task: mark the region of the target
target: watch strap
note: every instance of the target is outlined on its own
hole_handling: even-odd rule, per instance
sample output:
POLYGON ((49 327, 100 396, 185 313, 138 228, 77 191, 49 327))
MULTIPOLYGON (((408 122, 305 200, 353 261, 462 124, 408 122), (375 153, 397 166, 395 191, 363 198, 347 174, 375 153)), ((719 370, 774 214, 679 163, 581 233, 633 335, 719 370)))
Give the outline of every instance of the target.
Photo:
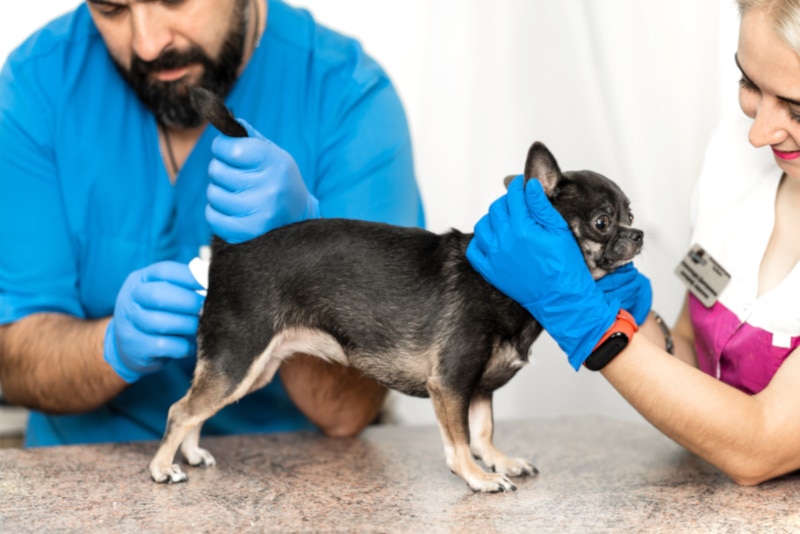
POLYGON ((620 308, 615 321, 602 337, 584 363, 587 368, 594 371, 600 370, 604 367, 626 347, 634 333, 638 331, 638 327, 635 320, 630 313, 620 308))

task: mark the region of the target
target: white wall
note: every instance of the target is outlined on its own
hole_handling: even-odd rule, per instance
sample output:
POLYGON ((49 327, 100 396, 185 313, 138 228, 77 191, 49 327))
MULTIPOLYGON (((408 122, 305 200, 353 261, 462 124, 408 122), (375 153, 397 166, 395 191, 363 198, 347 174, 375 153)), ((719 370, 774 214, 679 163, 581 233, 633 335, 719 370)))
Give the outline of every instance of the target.
MULTIPOLYGON (((736 76, 732 58, 735 50, 737 18, 732 0, 703 1, 581 0, 500 0, 496 2, 429 0, 382 1, 378 0, 292 0, 293 4, 308 7, 322 22, 358 38, 392 75, 407 108, 416 156, 416 166, 431 230, 442 232, 452 226, 468 232, 502 190, 501 177, 521 172, 527 148, 535 140, 546 142, 564 169, 592 168, 618 181, 631 198, 638 226, 646 231, 646 248, 636 265, 654 281, 656 309, 672 322, 682 302, 682 288, 671 272, 688 245, 690 193, 710 131, 723 113, 736 112, 736 76)), ((495 395, 497 419, 572 413, 597 413, 641 422, 639 417, 599 375, 573 372, 553 342, 545 336, 537 343, 532 364, 495 395)), ((0 60, 37 25, 78 4, 75 0, 0 3, 0 60)), ((433 422, 429 401, 397 396, 395 406, 403 422, 433 422)))

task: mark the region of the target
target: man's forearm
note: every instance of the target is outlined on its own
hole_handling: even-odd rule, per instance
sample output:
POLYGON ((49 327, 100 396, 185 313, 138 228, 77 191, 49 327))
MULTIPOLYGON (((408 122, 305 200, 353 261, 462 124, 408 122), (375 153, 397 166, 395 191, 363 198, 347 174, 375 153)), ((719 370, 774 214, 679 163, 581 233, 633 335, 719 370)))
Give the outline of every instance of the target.
POLYGON ((361 374, 358 370, 326 362, 312 356, 296 355, 284 362, 280 368, 281 378, 289 396, 298 408, 328 436, 352 436, 357 434, 373 421, 381 410, 387 391, 384 387, 361 374))
POLYGON ((100 406, 124 389, 127 385, 103 359, 103 342, 108 319, 87 321, 61 314, 43 313, 29 316, 9 325, 0 326, 0 384, 7 401, 43 412, 64 414, 85 412, 100 406))

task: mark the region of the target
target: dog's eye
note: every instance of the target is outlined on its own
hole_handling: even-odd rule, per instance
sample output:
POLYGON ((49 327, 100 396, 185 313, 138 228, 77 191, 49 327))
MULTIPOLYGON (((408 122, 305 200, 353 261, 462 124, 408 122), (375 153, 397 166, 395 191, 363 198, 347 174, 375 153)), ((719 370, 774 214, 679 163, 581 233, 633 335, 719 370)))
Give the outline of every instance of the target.
POLYGON ((634 216, 632 212, 629 212, 629 224, 633 224, 634 220, 634 216))
POLYGON ((594 220, 594 224, 596 229, 602 232, 606 231, 610 224, 610 220, 608 216, 603 215, 594 220))

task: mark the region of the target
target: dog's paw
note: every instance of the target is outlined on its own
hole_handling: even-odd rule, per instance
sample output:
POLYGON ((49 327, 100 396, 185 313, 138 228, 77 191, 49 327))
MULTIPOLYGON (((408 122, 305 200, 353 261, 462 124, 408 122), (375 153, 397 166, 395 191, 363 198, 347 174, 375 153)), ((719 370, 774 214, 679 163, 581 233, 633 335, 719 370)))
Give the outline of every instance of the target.
POLYGON ((188 478, 178 465, 174 464, 165 469, 159 468, 151 465, 150 470, 151 478, 158 483, 177 483, 186 482, 188 478))
POLYGON ((199 466, 208 467, 216 465, 215 459, 211 453, 204 449, 197 447, 190 450, 185 450, 181 449, 181 453, 186 463, 192 466, 199 466))
POLYGON ((513 477, 526 476, 535 476, 539 474, 539 470, 528 461, 522 458, 505 458, 490 466, 492 470, 498 473, 513 477))
POLYGON ((474 491, 478 492, 491 493, 515 491, 517 488, 505 475, 498 473, 484 473, 479 476, 471 476, 466 480, 469 487, 474 491))

